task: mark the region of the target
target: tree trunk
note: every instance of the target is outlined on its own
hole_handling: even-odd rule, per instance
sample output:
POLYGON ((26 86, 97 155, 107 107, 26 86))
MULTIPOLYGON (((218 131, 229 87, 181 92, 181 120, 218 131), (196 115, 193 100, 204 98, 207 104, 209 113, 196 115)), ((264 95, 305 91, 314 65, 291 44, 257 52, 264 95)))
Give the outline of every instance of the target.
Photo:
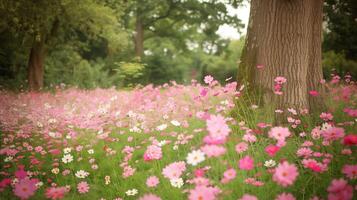
POLYGON ((38 91, 42 88, 43 88, 44 67, 45 51, 45 45, 43 39, 40 40, 42 41, 36 41, 36 38, 33 43, 33 45, 31 49, 28 64, 28 78, 29 90, 32 91, 38 91))
POLYGON ((277 109, 285 110, 287 108, 301 109, 305 108, 309 109, 314 107, 318 102, 318 97, 310 97, 309 91, 314 90, 318 91, 322 94, 322 85, 319 83, 322 78, 321 55, 322 23, 322 14, 323 0, 270 0, 266 1, 256 0, 252 0, 246 41, 239 67, 238 77, 238 81, 242 83, 249 83, 248 88, 262 92, 263 102, 277 109), (283 85, 283 95, 278 95, 274 93, 274 79, 280 75, 286 78, 287 82, 283 85), (264 66, 260 70, 257 65, 264 66))
POLYGON ((141 59, 143 55, 144 49, 144 32, 143 23, 140 17, 138 16, 137 15, 136 22, 136 32, 134 37, 135 47, 135 55, 141 59))

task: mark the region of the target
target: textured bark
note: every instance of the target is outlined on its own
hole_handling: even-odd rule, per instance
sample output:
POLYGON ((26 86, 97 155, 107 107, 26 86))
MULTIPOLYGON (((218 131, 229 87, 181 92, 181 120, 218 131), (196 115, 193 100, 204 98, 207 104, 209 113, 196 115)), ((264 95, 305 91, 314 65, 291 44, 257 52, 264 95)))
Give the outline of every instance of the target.
POLYGON ((322 79, 321 56, 322 12, 323 0, 272 0, 266 1, 256 0, 252 0, 246 43, 242 54, 241 63, 239 66, 238 79, 239 82, 248 82, 249 88, 253 88, 262 93, 264 103, 274 106, 275 109, 296 108, 294 109, 309 108, 318 102, 309 97, 309 91, 314 90, 321 91, 321 86, 318 82, 322 79), (288 80, 283 86, 283 95, 278 95, 274 94, 274 79, 278 76, 283 76, 288 80), (263 65, 264 69, 257 69, 256 65, 263 65))
POLYGON ((143 23, 140 17, 138 16, 136 20, 136 32, 134 37, 135 49, 135 55, 140 58, 142 58, 144 49, 144 30, 143 23))
POLYGON ((32 91, 37 91, 43 88, 44 65, 45 53, 45 45, 43 40, 39 41, 34 40, 33 45, 31 49, 28 64, 28 78, 29 90, 32 91))

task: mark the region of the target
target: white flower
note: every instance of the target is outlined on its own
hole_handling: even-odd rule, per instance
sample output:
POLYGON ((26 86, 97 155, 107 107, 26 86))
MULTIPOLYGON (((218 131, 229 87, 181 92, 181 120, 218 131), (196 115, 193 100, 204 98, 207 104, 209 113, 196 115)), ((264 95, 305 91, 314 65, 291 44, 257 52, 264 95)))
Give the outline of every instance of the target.
POLYGON ((264 166, 270 168, 275 166, 276 164, 277 163, 273 160, 267 160, 269 161, 265 161, 264 166))
POLYGON ((167 128, 167 124, 163 124, 156 127, 157 132, 158 131, 162 131, 166 129, 167 128))
POLYGON ((65 154, 62 158, 62 162, 66 164, 72 162, 73 160, 73 156, 70 154, 65 154))
POLYGON ((4 161, 4 162, 8 162, 14 159, 13 158, 12 156, 9 156, 5 158, 4 161))
POLYGON ((186 159, 188 164, 190 164, 194 166, 195 166, 200 163, 204 161, 205 159, 205 154, 200 150, 194 150, 190 153, 189 153, 186 159))
POLYGON ((175 179, 170 179, 170 182, 173 187, 181 188, 184 184, 183 179, 181 178, 173 178, 175 179))
POLYGON ((75 175, 77 178, 86 178, 89 174, 90 173, 83 170, 80 170, 76 172, 75 175))
POLYGON ((223 105, 228 105, 229 103, 229 101, 228 100, 224 100, 219 103, 223 105))
POLYGON ((89 149, 88 152, 90 154, 94 154, 94 150, 93 149, 89 149))
POLYGON ((66 154, 70 153, 72 149, 69 147, 65 148, 63 150, 65 154, 66 154))
POLYGON ((132 189, 130 190, 129 190, 125 192, 127 194, 125 195, 132 196, 136 196, 134 195, 138 194, 138 190, 136 189, 132 189))
POLYGON ((157 145, 160 147, 164 146, 166 144, 166 140, 161 140, 163 141, 160 141, 157 145))
POLYGON ((59 172, 59 168, 54 168, 50 171, 54 174, 58 174, 59 172))
POLYGON ((140 133, 143 131, 141 129, 136 126, 135 126, 129 130, 131 132, 140 133))
POLYGON ((49 124, 53 124, 57 122, 57 120, 53 118, 49 119, 48 122, 49 124))
POLYGON ((178 145, 174 145, 173 148, 173 150, 176 150, 174 151, 178 150, 178 145))
POLYGON ((42 128, 43 126, 44 125, 40 122, 37 122, 37 126, 38 128, 42 128))
POLYGON ((331 128, 333 126, 328 123, 323 123, 321 129, 322 130, 326 130, 331 128))
POLYGON ((181 125, 179 121, 175 120, 173 120, 172 119, 171 124, 175 126, 180 126, 181 125))
POLYGON ((43 186, 44 183, 41 181, 40 181, 35 184, 37 188, 41 188, 39 187, 43 186))

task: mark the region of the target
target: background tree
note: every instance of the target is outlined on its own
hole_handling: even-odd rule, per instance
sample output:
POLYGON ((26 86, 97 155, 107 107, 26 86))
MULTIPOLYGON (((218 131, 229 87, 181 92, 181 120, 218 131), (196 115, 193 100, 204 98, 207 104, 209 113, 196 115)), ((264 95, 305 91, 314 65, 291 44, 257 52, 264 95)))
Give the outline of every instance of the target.
POLYGON ((326 22, 326 26, 324 30, 323 45, 324 56, 323 65, 326 70, 324 70, 324 74, 327 78, 332 70, 333 71, 341 75, 348 73, 350 73, 353 77, 357 77, 357 38, 355 37, 357 34, 357 5, 355 1, 351 0, 326 0, 324 4, 324 17, 326 22))
POLYGON ((259 91, 263 93, 263 99, 265 103, 280 109, 291 108, 312 108, 318 105, 318 98, 312 98, 309 94, 310 90, 322 91, 322 87, 320 83, 322 79, 321 56, 322 26, 323 14, 323 0, 292 0, 288 1, 282 0, 261 1, 257 0, 252 0, 251 5, 249 22, 246 43, 243 52, 238 74, 238 81, 242 83, 247 82, 249 83, 248 87, 259 91), (288 80, 283 86, 282 95, 278 95, 274 93, 274 79, 280 76, 284 77, 288 80), (257 67, 258 65, 263 66, 263 68, 257 67))
MULTIPOLYGON (((0 2, 0 15, 3 19, 0 30, 3 33, 9 32, 15 34, 15 40, 21 41, 21 46, 26 49, 25 51, 28 56, 27 66, 28 74, 28 84, 30 90, 38 90, 43 87, 43 80, 44 68, 47 52, 57 44, 63 44, 72 41, 80 41, 74 46, 81 47, 81 41, 86 40, 93 40, 99 38, 106 38, 108 50, 114 51, 114 50, 122 47, 125 43, 123 39, 123 34, 117 34, 122 32, 119 22, 120 12, 118 13, 120 6, 114 7, 112 1, 104 1, 84 0, 76 1, 70 0, 66 1, 62 0, 44 1, 46 0, 34 1, 21 0, 9 1, 4 0, 0 2)), ((118 5, 122 1, 116 1, 118 5)), ((9 51, 16 51, 13 48, 9 51)))

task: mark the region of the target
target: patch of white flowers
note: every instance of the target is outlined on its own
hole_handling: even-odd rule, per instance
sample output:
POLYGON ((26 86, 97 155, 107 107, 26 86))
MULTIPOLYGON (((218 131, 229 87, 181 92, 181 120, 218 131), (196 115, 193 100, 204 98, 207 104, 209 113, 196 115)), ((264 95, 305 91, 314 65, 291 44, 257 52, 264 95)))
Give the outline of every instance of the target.
POLYGON ((275 165, 276 167, 276 162, 273 160, 267 160, 269 161, 265 161, 264 166, 270 168, 274 167, 275 165))
POLYGON ((175 179, 170 179, 170 182, 173 187, 180 188, 184 185, 183 179, 181 178, 173 178, 175 179))

